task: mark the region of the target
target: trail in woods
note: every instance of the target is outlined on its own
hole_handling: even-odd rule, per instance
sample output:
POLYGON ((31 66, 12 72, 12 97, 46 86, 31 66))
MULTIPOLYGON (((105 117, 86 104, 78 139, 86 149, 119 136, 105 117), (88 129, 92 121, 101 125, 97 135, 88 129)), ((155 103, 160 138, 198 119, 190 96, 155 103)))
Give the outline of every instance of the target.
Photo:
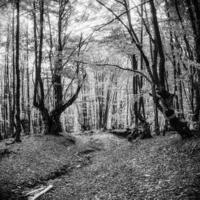
POLYGON ((200 199, 199 187, 200 179, 200 160, 199 156, 189 150, 191 146, 195 145, 196 141, 180 142, 176 144, 172 143, 171 138, 160 138, 143 141, 138 140, 132 143, 127 142, 127 140, 118 138, 112 135, 103 133, 92 136, 77 136, 78 140, 77 145, 80 153, 88 153, 87 155, 91 162, 84 167, 75 169, 69 174, 63 176, 54 182, 55 189, 42 197, 41 200, 64 200, 68 199, 75 200, 97 200, 102 199, 106 200, 143 199, 200 199), (93 148, 99 147, 102 149, 89 153, 83 149, 89 146, 93 148), (192 153, 194 156, 190 157, 192 153))
POLYGON ((159 137, 146 140, 137 140, 131 143, 125 139, 121 139, 109 133, 99 132, 100 133, 82 134, 75 134, 76 140, 76 145, 70 145, 64 137, 42 137, 26 138, 21 145, 14 145, 9 151, 13 152, 9 156, 2 158, 0 168, 0 191, 10 192, 10 196, 3 199, 22 199, 18 194, 27 190, 31 190, 43 185, 53 184, 53 188, 45 194, 40 197, 39 200, 122 200, 158 199, 160 200, 171 199, 200 199, 200 157, 199 153, 200 145, 200 138, 194 138, 187 141, 174 140, 174 137, 159 137))
MULTIPOLYGON (((75 135, 76 139, 77 155, 81 158, 84 154, 90 161, 86 166, 82 167, 79 165, 69 174, 67 174, 59 178, 54 180, 54 190, 44 195, 41 199, 74 199, 72 200, 85 199, 87 200, 92 199, 103 199, 101 198, 109 199, 112 195, 104 193, 105 191, 101 194, 95 189, 99 190, 104 182, 104 179, 102 183, 98 183, 98 180, 106 178, 109 172, 116 173, 113 166, 115 166, 117 159, 112 153, 118 154, 116 153, 122 149, 131 148, 132 144, 125 139, 121 139, 113 135, 108 133, 104 133, 100 132, 100 133, 92 135, 75 135), (100 198, 99 195, 105 195, 100 198), (110 172, 107 170, 111 170, 110 172)), ((105 183, 105 187, 107 187, 108 183, 105 183)), ((111 199, 114 199, 113 195, 111 199)))

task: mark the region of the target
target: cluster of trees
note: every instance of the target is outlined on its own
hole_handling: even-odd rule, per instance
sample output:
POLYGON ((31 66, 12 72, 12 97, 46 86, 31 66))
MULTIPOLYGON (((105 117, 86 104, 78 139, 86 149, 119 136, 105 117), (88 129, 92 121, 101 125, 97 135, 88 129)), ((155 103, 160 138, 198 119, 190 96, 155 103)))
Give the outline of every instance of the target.
POLYGON ((200 108, 200 25, 199 18, 200 0, 164 0, 160 1, 154 0, 140 0, 136 1, 126 0, 113 0, 108 2, 103 0, 90 0, 83 2, 79 0, 54 0, 50 1, 40 0, 9 0, 0 1, 1 17, 0 25, 2 33, 0 37, 1 47, 1 92, 0 101, 1 111, 0 115, 1 133, 0 138, 14 136, 19 143, 22 130, 29 133, 35 126, 42 127, 44 134, 59 134, 63 128, 68 130, 71 125, 73 130, 81 129, 86 130, 95 128, 99 129, 137 127, 141 124, 149 127, 150 122, 154 133, 159 134, 163 120, 184 137, 191 137, 190 127, 186 121, 199 126, 200 108))

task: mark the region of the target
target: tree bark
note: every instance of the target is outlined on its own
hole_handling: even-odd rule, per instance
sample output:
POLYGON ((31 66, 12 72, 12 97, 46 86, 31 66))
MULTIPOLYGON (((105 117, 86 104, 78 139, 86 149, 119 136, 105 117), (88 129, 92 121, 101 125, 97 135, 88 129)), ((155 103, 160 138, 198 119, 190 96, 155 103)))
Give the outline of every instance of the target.
POLYGON ((159 64, 159 84, 162 85, 163 88, 165 88, 165 57, 163 49, 163 46, 160 32, 157 18, 157 14, 154 3, 154 0, 150 0, 150 4, 152 17, 153 24, 155 36, 155 50, 156 48, 159 54, 160 59, 159 64))
POLYGON ((21 129, 20 112, 20 78, 19 61, 19 48, 20 30, 20 9, 19 11, 20 4, 20 0, 17 0, 16 2, 17 16, 16 33, 16 117, 15 115, 16 120, 16 124, 15 141, 17 142, 21 142, 20 136, 21 134, 21 129))
POLYGON ((29 40, 28 35, 28 26, 27 29, 27 45, 26 43, 27 47, 27 66, 26 70, 27 84, 27 107, 28 123, 28 131, 30 135, 31 129, 31 116, 30 101, 30 84, 29 75, 30 77, 29 72, 29 47, 28 43, 29 45, 28 38, 29 40))
POLYGON ((15 11, 14 7, 15 7, 13 4, 12 23, 12 66, 13 64, 12 69, 12 89, 13 87, 12 94, 13 98, 12 102, 12 106, 11 121, 11 127, 13 138, 15 134, 14 135, 15 119, 15 105, 16 107, 15 100, 16 100, 15 93, 15 87, 16 79, 15 75, 16 77, 15 68, 16 70, 15 65, 15 11))
MULTIPOLYGON (((192 27, 194 38, 194 42, 195 58, 197 63, 200 63, 200 19, 200 4, 199 0, 185 0, 186 5, 188 9, 189 18, 192 25, 192 27)), ((193 120, 197 122, 198 123, 200 123, 200 102, 199 97, 200 99, 200 72, 198 69, 197 71, 197 75, 196 79, 194 83, 195 100, 195 104, 194 115, 193 120)))

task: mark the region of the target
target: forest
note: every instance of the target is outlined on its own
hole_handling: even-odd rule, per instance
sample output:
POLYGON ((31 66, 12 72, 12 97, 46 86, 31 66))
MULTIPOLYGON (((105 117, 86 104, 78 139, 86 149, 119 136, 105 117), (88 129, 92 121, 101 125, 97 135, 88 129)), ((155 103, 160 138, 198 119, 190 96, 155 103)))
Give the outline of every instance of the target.
POLYGON ((200 13, 200 0, 44 0, 0 0, 0 151, 0 199, 64 199, 95 199, 169 199, 170 194, 172 199, 200 199, 200 157, 199 153, 200 145, 200 13), (147 178, 146 183, 142 178, 141 182, 127 177, 134 176, 139 177, 143 175, 147 178), (107 189, 102 186, 107 172, 107 177, 106 181, 107 189), (75 186, 65 183, 70 179, 75 186), (167 183, 167 177, 172 177, 167 183), (15 181, 11 184, 13 176, 15 181), (78 185, 80 178, 82 184, 78 185), (111 180, 115 180, 114 186, 111 180), (148 170, 147 165, 151 166, 148 170))

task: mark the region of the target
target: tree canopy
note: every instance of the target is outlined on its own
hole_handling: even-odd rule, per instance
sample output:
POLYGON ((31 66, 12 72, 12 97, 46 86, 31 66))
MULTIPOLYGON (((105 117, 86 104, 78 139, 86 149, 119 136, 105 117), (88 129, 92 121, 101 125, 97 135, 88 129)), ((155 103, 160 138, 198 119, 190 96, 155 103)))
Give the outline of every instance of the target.
POLYGON ((0 1, 0 26, 1 30, 0 41, 1 92, 0 99, 0 115, 1 139, 13 136, 19 141, 21 132, 25 134, 39 132, 58 135, 61 131, 72 131, 96 129, 107 129, 149 127, 151 134, 158 134, 166 128, 167 124, 184 138, 191 137, 191 129, 198 129, 199 125, 200 95, 200 44, 199 1, 186 0, 182 1, 176 0, 164 0, 160 1, 152 0, 114 0, 110 1, 98 0, 89 0, 85 1, 75 0, 34 0, 28 1, 24 0, 0 1))

